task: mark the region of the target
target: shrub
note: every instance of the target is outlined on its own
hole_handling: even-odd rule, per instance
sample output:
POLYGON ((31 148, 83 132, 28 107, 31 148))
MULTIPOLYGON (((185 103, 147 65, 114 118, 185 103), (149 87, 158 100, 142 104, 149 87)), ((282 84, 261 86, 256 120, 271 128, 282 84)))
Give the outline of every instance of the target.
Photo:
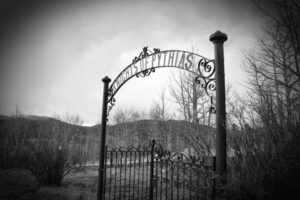
POLYGON ((46 129, 39 131, 38 137, 33 139, 27 140, 27 143, 23 149, 21 154, 18 158, 21 165, 25 168, 31 171, 33 175, 38 181, 42 185, 59 185, 65 176, 72 171, 83 170, 86 162, 87 155, 83 148, 83 144, 81 140, 73 137, 74 131, 74 127, 77 127, 72 125, 73 129, 68 126, 60 125, 55 124, 55 125, 46 129))

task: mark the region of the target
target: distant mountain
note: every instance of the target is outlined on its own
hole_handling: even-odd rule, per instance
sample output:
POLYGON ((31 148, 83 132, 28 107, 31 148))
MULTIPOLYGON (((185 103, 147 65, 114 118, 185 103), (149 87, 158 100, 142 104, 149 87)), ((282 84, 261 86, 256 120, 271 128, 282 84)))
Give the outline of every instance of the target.
POLYGON ((29 138, 36 138, 38 134, 38 132, 40 132, 44 130, 50 129, 56 126, 64 127, 69 128, 73 128, 75 127, 79 130, 74 133, 86 135, 88 130, 88 126, 87 128, 82 126, 73 125, 50 117, 46 117, 31 115, 24 115, 16 117, 6 116, 0 115, 0 139, 3 139, 13 134, 19 134, 19 136, 29 138))
MULTIPOLYGON (((200 145, 198 148, 204 148, 205 144, 201 146, 201 143, 206 143, 213 146, 214 131, 212 128, 202 125, 195 125, 192 123, 184 121, 172 120, 165 121, 143 120, 133 122, 123 123, 116 125, 107 125, 107 135, 106 144, 110 147, 146 145, 152 138, 156 138, 164 147, 173 151, 182 151, 186 148, 190 148, 191 146, 200 145)), ((101 125, 100 124, 89 127, 70 124, 50 117, 46 117, 30 115, 26 115, 18 117, 13 117, 0 115, 0 145, 6 145, 13 146, 20 142, 19 140, 24 140, 32 138, 36 138, 42 134, 40 133, 49 133, 57 127, 71 130, 70 139, 74 139, 79 138, 84 139, 87 151, 91 154, 97 154, 99 149, 101 125)), ((49 134, 45 134, 46 137, 49 134)))

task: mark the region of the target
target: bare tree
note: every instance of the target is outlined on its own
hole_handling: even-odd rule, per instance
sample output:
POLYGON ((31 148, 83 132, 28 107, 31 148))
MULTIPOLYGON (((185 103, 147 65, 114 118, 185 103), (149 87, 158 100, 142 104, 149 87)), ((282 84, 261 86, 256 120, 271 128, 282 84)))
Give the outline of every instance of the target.
POLYGON ((208 154, 212 154, 212 141, 207 138, 207 133, 210 133, 212 139, 215 135, 207 128, 212 125, 212 116, 210 111, 211 101, 211 97, 207 95, 205 91, 202 86, 195 81, 195 75, 190 73, 180 72, 179 76, 173 79, 173 81, 170 85, 170 91, 173 101, 177 104, 179 108, 179 112, 187 123, 185 129, 189 130, 189 131, 179 134, 199 155, 208 154), (200 123, 203 127, 201 128, 200 123))
POLYGON ((254 3, 259 10, 268 17, 269 23, 273 28, 270 30, 274 29, 279 28, 284 37, 282 38, 289 47, 292 53, 290 55, 294 65, 288 66, 288 70, 289 70, 297 76, 300 77, 300 5, 299 1, 295 0, 253 0, 254 3))
POLYGON ((179 111, 183 116, 185 121, 206 124, 210 121, 208 120, 209 114, 210 98, 207 98, 205 92, 201 86, 195 82, 195 75, 190 73, 180 72, 179 77, 174 79, 170 86, 171 96, 176 104, 179 106, 179 111))
POLYGON ((149 114, 151 119, 156 120, 164 121, 168 119, 169 119, 169 115, 170 115, 167 111, 167 98, 165 89, 162 89, 159 94, 159 101, 155 101, 154 100, 153 105, 150 110, 150 114, 149 114))
POLYGON ((59 185, 65 176, 72 171, 85 169, 84 168, 87 156, 87 152, 84 148, 86 142, 79 132, 76 136, 77 123, 81 123, 83 121, 77 116, 71 116, 66 114, 63 119, 64 121, 69 123, 69 125, 56 121, 52 123, 49 123, 47 127, 44 125, 38 127, 38 133, 36 138, 27 139, 27 143, 22 149, 22 153, 18 158, 20 162, 26 169, 30 170, 39 182, 40 184, 53 185, 59 185))
POLYGON ((167 124, 167 120, 170 120, 170 115, 168 111, 167 96, 165 89, 162 89, 159 94, 159 101, 154 101, 149 113, 150 119, 152 119, 154 123, 153 124, 153 130, 156 127, 157 132, 155 137, 156 137, 165 148, 171 149, 171 140, 172 136, 171 129, 167 124))
POLYGON ((109 142, 109 145, 114 146, 119 146, 117 147, 124 146, 135 145, 135 146, 142 143, 142 137, 140 133, 138 131, 138 124, 140 120, 142 120, 146 119, 146 113, 143 111, 139 111, 132 109, 117 109, 113 116, 113 117, 115 124, 112 128, 112 132, 114 136, 113 138, 108 138, 109 142))
MULTIPOLYGON (((268 17, 268 25, 264 30, 264 35, 258 38, 258 52, 246 55, 249 71, 255 81, 256 85, 259 85, 261 94, 268 90, 268 98, 274 100, 272 105, 278 107, 274 114, 278 122, 282 125, 290 126, 299 123, 300 103, 300 45, 300 6, 299 1, 293 0, 274 0, 276 1, 264 0, 259 1, 253 0, 258 9, 268 17), (252 70, 257 72, 251 74, 252 70)), ((266 94, 264 98, 267 99, 266 94)))
POLYGON ((249 91, 247 97, 234 100, 229 105, 229 123, 232 123, 231 129, 228 133, 229 147, 232 151, 230 162, 230 177, 228 183, 228 195, 232 198, 237 195, 242 199, 292 199, 299 196, 299 187, 298 181, 300 177, 297 167, 300 162, 299 156, 300 150, 298 143, 300 140, 299 133, 300 100, 299 55, 300 11, 299 2, 294 0, 253 0, 257 7, 268 18, 268 23, 263 30, 263 34, 257 37, 257 45, 254 52, 244 52, 245 58, 244 69, 249 77, 247 85, 249 91))

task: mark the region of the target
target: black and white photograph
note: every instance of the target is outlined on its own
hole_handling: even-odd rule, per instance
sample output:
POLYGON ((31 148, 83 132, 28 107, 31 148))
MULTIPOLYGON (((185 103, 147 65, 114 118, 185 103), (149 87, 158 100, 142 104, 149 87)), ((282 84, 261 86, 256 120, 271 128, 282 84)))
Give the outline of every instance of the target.
POLYGON ((300 0, 1 0, 0 5, 0 200, 289 200, 300 199, 300 0))

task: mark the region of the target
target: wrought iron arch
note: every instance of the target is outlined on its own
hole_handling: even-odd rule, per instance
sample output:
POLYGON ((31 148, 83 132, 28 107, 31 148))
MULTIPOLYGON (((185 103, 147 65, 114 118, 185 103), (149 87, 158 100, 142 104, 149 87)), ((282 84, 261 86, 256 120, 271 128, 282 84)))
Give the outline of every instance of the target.
POLYGON ((168 67, 176 68, 187 71, 195 75, 195 82, 201 86, 205 90, 206 94, 210 96, 211 101, 211 105, 210 112, 215 113, 215 107, 213 101, 213 97, 212 92, 216 91, 215 82, 215 69, 214 60, 209 59, 202 56, 198 54, 186 51, 178 50, 170 50, 162 51, 159 49, 155 48, 152 50, 148 49, 148 47, 144 47, 141 53, 136 57, 132 61, 132 63, 122 70, 114 80, 110 86, 108 90, 108 99, 107 103, 108 107, 107 112, 107 118, 116 101, 114 97, 123 85, 133 77, 142 78, 154 73, 157 68, 170 68, 168 67), (148 67, 147 65, 150 62, 147 59, 151 58, 151 62, 148 67), (139 66, 136 65, 139 63, 139 66))
MULTIPOLYGON (((157 49, 150 50, 145 46, 139 56, 134 58, 131 64, 124 69, 117 77, 109 87, 111 79, 107 76, 102 79, 104 84, 103 97, 102 117, 99 154, 99 167, 97 199, 104 199, 105 187, 104 188, 105 171, 105 167, 104 163, 105 159, 105 149, 106 131, 107 117, 110 111, 115 104, 115 99, 114 97, 120 88, 130 79, 135 76, 138 77, 145 77, 150 75, 156 68, 163 67, 175 67, 189 71, 190 59, 195 57, 197 60, 196 70, 192 72, 196 74, 195 81, 203 87, 206 93, 213 91, 216 95, 216 106, 209 111, 216 111, 216 172, 221 177, 225 177, 226 169, 226 115, 225 92, 224 65, 224 57, 223 44, 227 39, 227 35, 219 31, 218 31, 210 35, 209 39, 214 45, 215 59, 211 60, 197 54, 189 52, 176 50, 164 51, 157 49), (164 64, 160 66, 160 60, 158 65, 153 65, 153 59, 152 62, 152 67, 147 67, 147 60, 149 57, 156 58, 156 56, 161 59, 164 55, 164 64), (138 70, 133 73, 132 68, 137 62, 141 62, 140 70, 138 70), (177 59, 178 53, 175 55, 175 65, 174 62, 174 54, 173 52, 181 52, 180 60, 177 64, 177 59), (169 54, 168 65, 165 64, 167 54, 169 54), (186 57, 185 54, 189 54, 186 57)), ((224 183, 227 181, 219 181, 224 183)))

